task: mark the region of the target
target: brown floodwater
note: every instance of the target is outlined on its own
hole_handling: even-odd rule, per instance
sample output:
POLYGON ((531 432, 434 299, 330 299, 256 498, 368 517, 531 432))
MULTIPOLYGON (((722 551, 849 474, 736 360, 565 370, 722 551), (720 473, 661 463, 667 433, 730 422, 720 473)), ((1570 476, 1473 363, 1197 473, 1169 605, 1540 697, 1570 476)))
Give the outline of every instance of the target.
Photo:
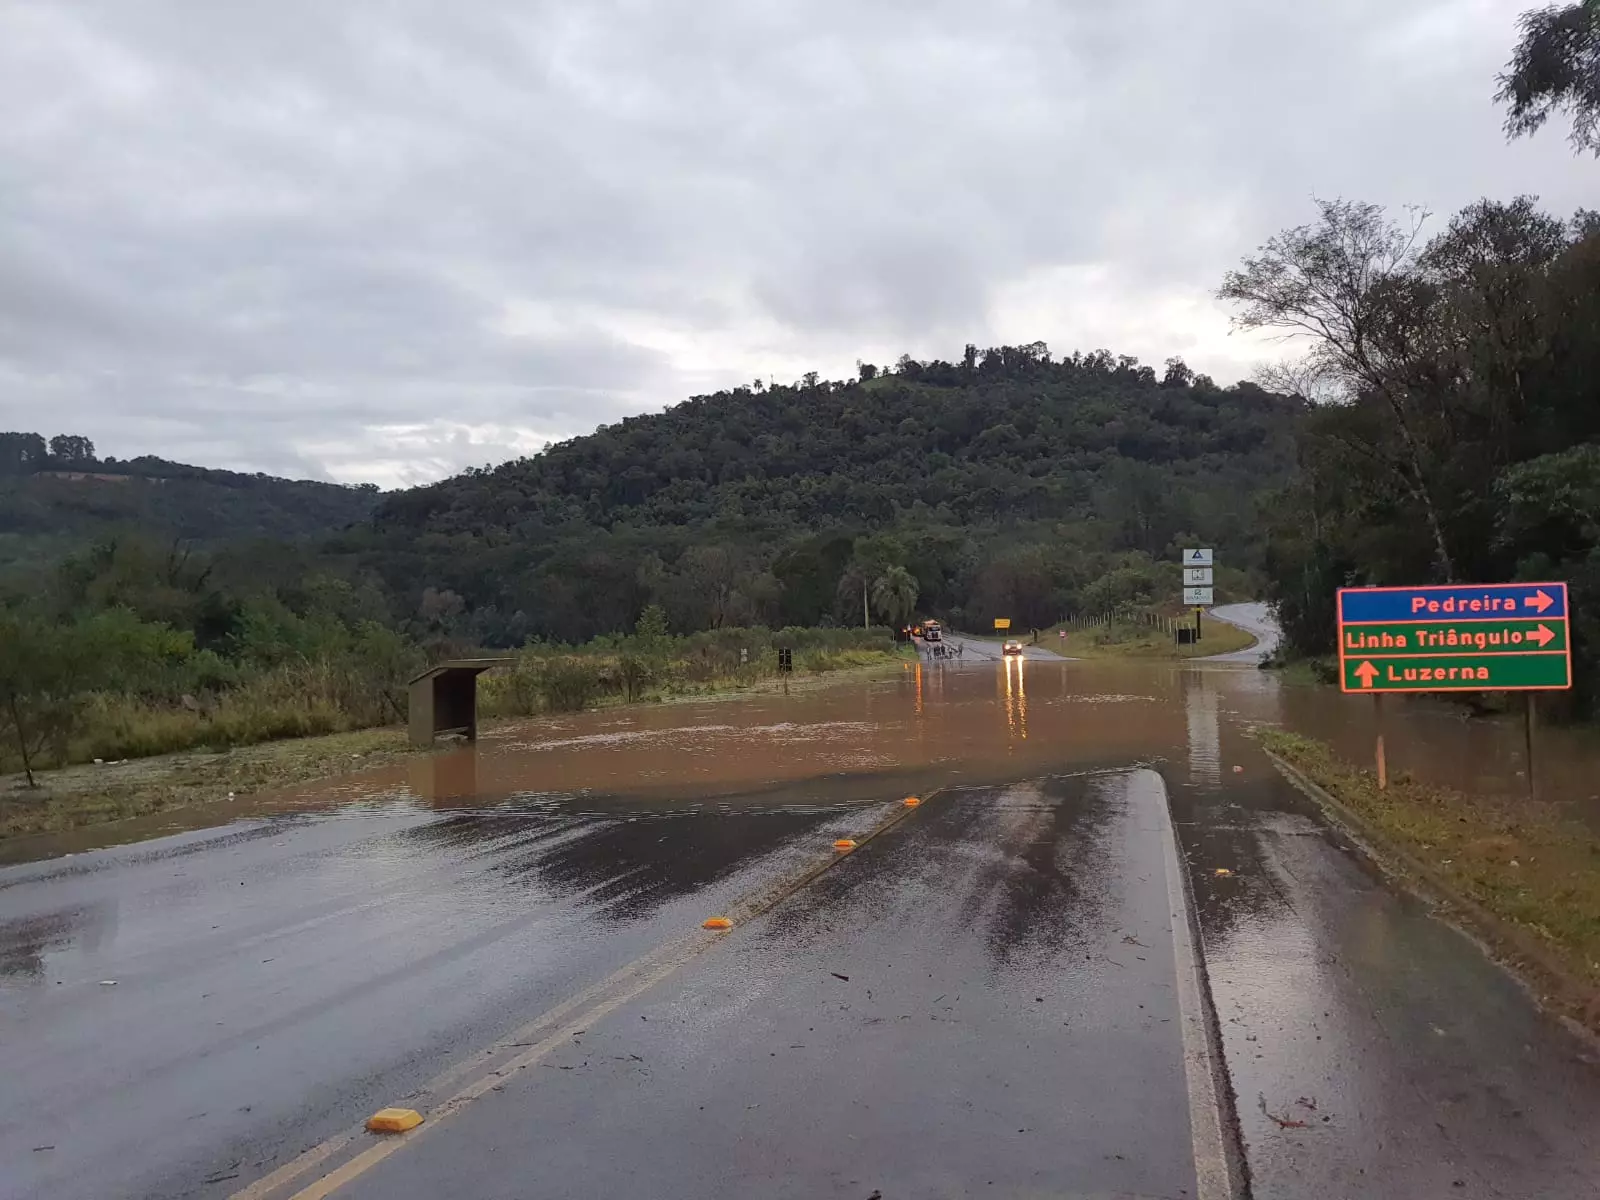
MULTIPOLYGON (((1058 771, 1141 762, 1167 764, 1167 773, 1201 791, 1216 790, 1235 766, 1261 771, 1265 763, 1245 734, 1253 725, 1270 724, 1322 738, 1353 759, 1370 762, 1377 718, 1372 701, 1241 665, 1012 660, 1001 663, 906 664, 900 672, 781 693, 609 710, 530 721, 489 731, 478 744, 287 789, 14 844, 0 858, 41 858, 263 816, 407 806, 418 810, 551 805, 596 812, 700 806, 735 807, 866 801, 953 784, 999 782, 1058 771)), ((1389 697, 1383 715, 1390 770, 1478 793, 1520 796, 1527 790, 1522 718, 1466 719, 1457 708, 1423 698, 1389 697)), ((1537 773, 1541 797, 1562 801, 1600 828, 1600 756, 1589 728, 1551 728, 1538 730, 1537 773)))

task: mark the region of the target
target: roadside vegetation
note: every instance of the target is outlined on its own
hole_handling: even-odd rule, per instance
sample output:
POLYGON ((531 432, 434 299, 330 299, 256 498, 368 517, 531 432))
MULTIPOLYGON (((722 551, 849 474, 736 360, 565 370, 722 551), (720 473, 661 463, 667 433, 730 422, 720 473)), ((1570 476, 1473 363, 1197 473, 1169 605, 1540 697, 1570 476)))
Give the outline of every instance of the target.
MULTIPOLYGON (((195 651, 191 640, 166 627, 149 627, 121 609, 60 627, 0 623, 0 697, 15 697, 24 742, 0 746, 0 768, 18 772, 0 779, 0 838, 59 830, 132 817, 394 761, 411 753, 403 730, 407 680, 424 661, 423 652, 389 632, 369 627, 347 630, 305 656, 259 667, 195 651), (206 690, 202 672, 230 672, 221 688, 206 690)), ((726 629, 673 637, 659 608, 650 608, 629 635, 601 638, 579 647, 533 643, 506 655, 513 661, 480 680, 480 713, 486 718, 518 718, 620 704, 729 693, 769 685, 778 677, 779 648, 790 649, 796 682, 849 670, 891 665, 910 652, 885 629, 726 629)))
POLYGON ((1400 776, 1380 791, 1374 775, 1337 757, 1325 743, 1279 730, 1258 730, 1261 743, 1354 814, 1378 840, 1377 851, 1400 851, 1402 869, 1413 865, 1422 882, 1446 897, 1468 902, 1469 923, 1504 956, 1528 971, 1556 1006, 1600 1032, 1600 836, 1548 803, 1472 796, 1400 776))
POLYGON ((1107 623, 1082 626, 1066 626, 1067 638, 1061 639, 1058 630, 1040 634, 1039 645, 1070 657, 1088 659, 1111 658, 1132 658, 1148 660, 1184 660, 1228 653, 1249 648, 1258 641, 1253 634, 1215 619, 1205 618, 1202 628, 1202 641, 1180 646, 1166 627, 1143 620, 1114 618, 1107 623))

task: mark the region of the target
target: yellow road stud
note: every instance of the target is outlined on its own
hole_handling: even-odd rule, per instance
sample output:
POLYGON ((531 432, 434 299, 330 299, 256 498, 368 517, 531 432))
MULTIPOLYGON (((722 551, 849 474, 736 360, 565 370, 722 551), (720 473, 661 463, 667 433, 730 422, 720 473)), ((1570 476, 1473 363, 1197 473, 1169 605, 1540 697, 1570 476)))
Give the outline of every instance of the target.
POLYGON ((905 807, 915 807, 920 805, 921 801, 918 797, 911 796, 905 798, 903 802, 905 807))
POLYGON ((385 1108, 372 1115, 366 1123, 366 1129, 376 1133, 403 1133, 421 1124, 424 1118, 415 1110, 402 1108, 385 1108))
POLYGON ((846 838, 842 838, 835 841, 833 845, 836 850, 843 851, 847 851, 856 848, 857 844, 854 840, 846 838))
POLYGON ((702 927, 709 930, 726 930, 731 929, 733 924, 731 920, 725 917, 712 917, 705 920, 702 927))

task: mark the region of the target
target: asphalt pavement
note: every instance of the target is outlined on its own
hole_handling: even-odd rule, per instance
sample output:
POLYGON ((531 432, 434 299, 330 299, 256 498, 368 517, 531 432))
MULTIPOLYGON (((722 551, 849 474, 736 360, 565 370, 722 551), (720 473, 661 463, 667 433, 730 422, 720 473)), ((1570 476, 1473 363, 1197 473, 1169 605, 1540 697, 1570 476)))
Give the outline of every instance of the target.
POLYGON ((1177 961, 1168 880, 1178 874, 1161 781, 1151 772, 1131 772, 946 792, 829 871, 786 904, 734 932, 649 992, 574 1031, 409 1146, 354 1177, 341 1196, 391 1200, 449 1195, 698 1199, 711 1195, 789 1197, 1196 1196, 1196 1153, 1221 1175, 1218 1096, 1206 1090, 1193 1134, 1185 1049, 1203 1066, 1208 1050, 1202 1035, 1188 1048, 1176 977, 1193 963, 1177 961))
POLYGON ((796 806, 740 813, 710 809, 609 815, 593 804, 530 798, 514 809, 437 814, 400 806, 270 822, 0 870, 0 998, 5 1011, 0 1063, 0 1197, 24 1198, 220 1196, 493 1044, 523 1014, 542 1012, 698 925, 703 916, 813 862, 836 837, 870 826, 882 806, 796 806))

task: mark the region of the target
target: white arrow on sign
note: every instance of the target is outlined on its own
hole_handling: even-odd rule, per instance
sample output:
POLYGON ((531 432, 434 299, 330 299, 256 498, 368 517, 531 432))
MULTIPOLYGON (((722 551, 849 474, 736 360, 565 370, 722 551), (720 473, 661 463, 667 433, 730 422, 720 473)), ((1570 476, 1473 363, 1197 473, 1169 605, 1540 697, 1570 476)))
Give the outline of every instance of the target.
POLYGON ((1182 561, 1184 566, 1213 566, 1213 550, 1209 548, 1190 548, 1183 551, 1182 561))
POLYGON ((1186 567, 1183 572, 1184 576, 1183 583, 1188 586, 1200 586, 1213 584, 1213 569, 1209 567, 1186 567))

